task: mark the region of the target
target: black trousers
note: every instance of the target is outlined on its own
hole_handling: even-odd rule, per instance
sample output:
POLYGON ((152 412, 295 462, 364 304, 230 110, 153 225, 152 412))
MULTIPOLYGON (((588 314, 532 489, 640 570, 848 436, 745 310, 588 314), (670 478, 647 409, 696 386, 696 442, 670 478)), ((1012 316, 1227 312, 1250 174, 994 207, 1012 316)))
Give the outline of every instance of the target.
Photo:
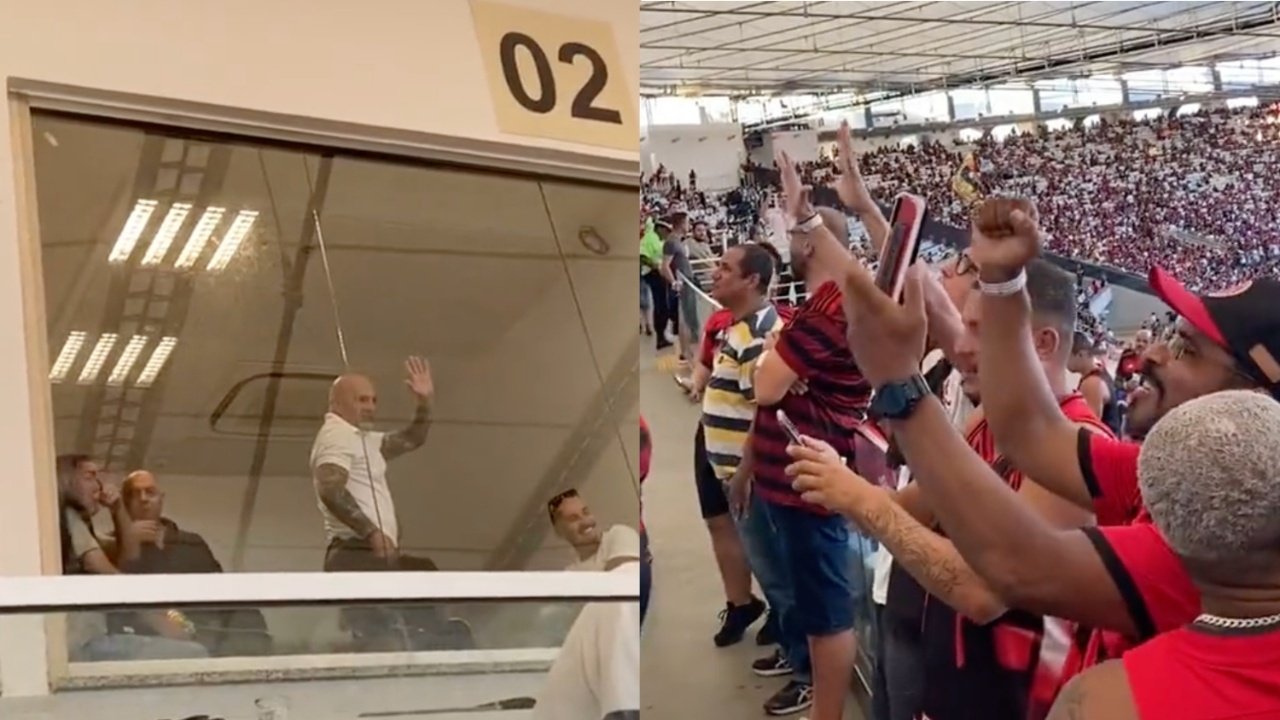
POLYGON ((648 285, 653 301, 653 320, 655 331, 656 345, 659 349, 667 347, 670 343, 666 337, 666 328, 673 318, 673 307, 670 301, 671 289, 658 271, 654 270, 642 276, 642 280, 648 285))
MULTIPOLYGON (((470 639, 459 637, 462 628, 448 619, 440 606, 345 607, 341 610, 342 623, 352 635, 358 651, 372 652, 438 649, 459 649, 458 645, 467 645, 470 639)), ((400 554, 391 559, 377 557, 369 543, 364 540, 338 538, 331 541, 326 552, 324 567, 325 572, 425 572, 438 570, 436 564, 428 558, 400 554)))

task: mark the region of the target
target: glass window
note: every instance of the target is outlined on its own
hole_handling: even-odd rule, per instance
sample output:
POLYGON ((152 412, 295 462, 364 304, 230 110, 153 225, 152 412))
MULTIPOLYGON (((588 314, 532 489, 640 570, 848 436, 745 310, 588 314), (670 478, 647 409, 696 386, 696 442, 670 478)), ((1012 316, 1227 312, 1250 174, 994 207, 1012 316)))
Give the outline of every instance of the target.
POLYGON ((986 88, 963 88, 951 91, 951 95, 956 120, 972 119, 991 114, 990 102, 986 88))
POLYGON ((1200 103, 1189 103, 1179 106, 1176 112, 1176 116, 1181 116, 1195 114, 1201 110, 1202 104, 1200 103))
POLYGON ((1134 120, 1143 121, 1160 117, 1164 112, 1164 108, 1147 108, 1137 110, 1132 113, 1134 120))
MULTIPOLYGON (((34 118, 35 168, 56 453, 62 458, 60 523, 67 572, 94 572, 102 561, 132 573, 181 572, 561 569, 590 557, 604 531, 632 543, 638 522, 636 334, 616 319, 634 312, 634 254, 635 190, 435 166, 99 122, 71 116, 38 113, 34 118), (570 488, 579 491, 556 514, 561 521, 553 529, 547 502, 570 488)), ((261 620, 273 653, 399 648, 394 623, 363 622, 335 609, 263 609, 261 620)), ((172 628, 162 622, 135 626, 96 625, 87 635, 163 634, 172 628)), ((483 635, 489 616, 465 617, 483 635)), ((73 657, 88 640, 74 636, 73 657)))
MULTIPOLYGON (((79 652, 99 662, 73 662, 68 675, 57 682, 57 689, 81 692, 56 692, 32 715, 29 699, 0 697, 0 716, 20 719, 54 717, 132 718, 137 717, 318 718, 363 716, 367 713, 440 714, 474 712, 491 703, 501 705, 490 709, 529 709, 537 698, 547 700, 548 672, 563 654, 565 665, 595 648, 582 642, 582 630, 568 638, 575 623, 607 630, 621 623, 636 634, 630 643, 622 633, 611 661, 625 664, 638 662, 639 613, 636 601, 599 599, 589 602, 536 600, 405 604, 361 604, 350 609, 370 614, 420 617, 438 627, 437 642, 405 652, 381 652, 349 657, 350 665, 338 666, 328 654, 330 644, 341 639, 323 637, 323 626, 294 647, 272 647, 268 635, 256 629, 264 612, 251 606, 187 606, 164 610, 117 608, 69 613, 70 625, 101 620, 128 625, 150 614, 168 615, 193 628, 190 640, 123 633, 97 636, 79 652), (150 660, 141 672, 116 661, 141 655, 150 660), (102 690, 104 677, 124 685, 143 685, 139 689, 102 690), (180 689, 157 690, 156 685, 186 685, 180 689), (200 675, 203 681, 191 687, 193 675, 200 675), (270 706, 281 714, 262 712, 270 706)), ((325 608, 296 606, 287 610, 299 617, 324 618, 325 608)), ((635 687, 618 689, 638 696, 638 675, 635 687)))
POLYGON ((922 123, 939 122, 948 120, 948 100, 945 92, 932 92, 909 96, 903 99, 903 108, 907 122, 916 123, 922 123))
POLYGON ((1087 106, 1112 105, 1123 103, 1123 96, 1119 80, 1113 76, 1105 75, 1096 75, 1086 78, 1078 79, 1076 82, 1079 104, 1087 106))
POLYGON ((1245 97, 1228 98, 1225 104, 1228 109, 1232 109, 1248 107, 1255 107, 1259 104, 1259 100, 1257 96, 1249 96, 1245 97))
POLYGON ((1077 103, 1073 81, 1066 78, 1056 78, 1037 82, 1033 85, 1038 92, 1041 112, 1048 113, 1056 112, 1065 108, 1071 107, 1077 103))
POLYGON ((1238 60, 1217 63, 1214 68, 1217 72, 1224 91, 1240 90, 1256 86, 1261 80, 1261 66, 1257 59, 1238 60))
POLYGON ((1085 117, 1082 121, 1082 125, 1087 128, 1099 125, 1101 121, 1101 114, 1092 114, 1085 117))
POLYGON ((981 129, 969 127, 967 128, 961 128, 957 133, 957 138, 963 142, 975 142, 981 139, 984 133, 981 129))
POLYGON ((1156 69, 1131 72, 1123 76, 1127 84, 1129 103, 1139 103, 1151 101, 1163 96, 1167 91, 1165 82, 1164 71, 1156 69))
POLYGON ((993 115, 1021 115, 1034 113, 1034 100, 1031 90, 1023 83, 1008 83, 994 86, 990 90, 991 111, 993 115))
POLYGON ((700 124, 702 115, 697 100, 692 98, 676 97, 652 97, 645 99, 646 113, 649 119, 649 124, 656 125, 685 124, 700 124))
POLYGON ((1166 70, 1165 75, 1168 88, 1171 92, 1194 93, 1211 92, 1214 88, 1211 68, 1203 66, 1182 66, 1166 70))
POLYGON ((1258 61, 1259 75, 1259 83, 1265 85, 1276 84, 1280 83, 1280 56, 1269 57, 1258 61))

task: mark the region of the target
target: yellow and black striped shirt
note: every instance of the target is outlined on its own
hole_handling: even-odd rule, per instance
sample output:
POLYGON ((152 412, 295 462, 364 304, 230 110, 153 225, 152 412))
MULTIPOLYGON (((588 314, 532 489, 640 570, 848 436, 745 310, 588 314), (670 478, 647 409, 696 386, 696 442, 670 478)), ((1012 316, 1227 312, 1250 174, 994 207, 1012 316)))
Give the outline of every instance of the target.
POLYGON ((715 359, 703 399, 703 422, 708 459, 718 478, 728 481, 741 462, 756 407, 752 375, 769 334, 782 328, 782 322, 775 307, 768 305, 737 321, 726 330, 715 359))

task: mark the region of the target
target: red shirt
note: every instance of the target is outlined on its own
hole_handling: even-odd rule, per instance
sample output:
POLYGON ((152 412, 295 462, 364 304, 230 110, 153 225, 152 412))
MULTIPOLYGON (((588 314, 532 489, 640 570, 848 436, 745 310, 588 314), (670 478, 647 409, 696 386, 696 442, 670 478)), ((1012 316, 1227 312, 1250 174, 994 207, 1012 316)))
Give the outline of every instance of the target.
POLYGON ((700 350, 700 363, 708 369, 713 369, 715 356, 723 339, 723 333, 734 324, 734 316, 729 310, 721 308, 712 313, 707 319, 702 338, 700 350))
POLYGON ((1194 625, 1169 632, 1126 654, 1122 660, 1140 720, 1224 720, 1228 718, 1267 720, 1280 717, 1280 630, 1259 631, 1237 630, 1230 631, 1194 625))
POLYGON ((1121 440, 1088 432, 1082 429, 1078 439, 1078 457, 1080 470, 1093 501, 1097 524, 1101 526, 1130 524, 1145 514, 1139 489, 1137 468, 1141 445, 1135 442, 1121 440))
POLYGON ((1125 526, 1091 527, 1082 529, 1094 546, 1127 607, 1137 631, 1137 637, 1133 638, 1111 631, 1080 629, 1071 650, 1063 676, 1063 682, 1087 668, 1107 660, 1118 658, 1157 635, 1176 629, 1192 621, 1200 613, 1200 595, 1180 560, 1155 525, 1145 520, 1125 526))
MULTIPOLYGON (((924 695, 924 710, 930 718, 956 717, 955 708, 966 707, 966 717, 1011 718, 1045 718, 1062 684, 1063 671, 1068 668, 1074 624, 1061 619, 1015 610, 984 626, 972 623, 935 598, 927 598, 924 626, 927 686, 924 695)), ((967 444, 994 469, 1011 488, 1018 491, 1026 477, 1000 454, 985 416, 978 421, 966 436, 967 444)), ((1110 431, 1094 414, 1081 394, 1073 393, 1059 400, 1062 413, 1074 423, 1087 426, 1081 430, 1110 436, 1110 431)))
POLYGON ((776 354, 809 388, 803 395, 788 392, 774 407, 758 407, 751 439, 755 462, 755 489, 766 502, 800 508, 821 515, 830 515, 826 509, 803 501, 793 488, 784 470, 792 461, 785 449, 791 440, 777 421, 776 412, 782 409, 801 433, 827 441, 844 457, 852 459, 855 455, 854 437, 865 418, 871 389, 857 368, 847 343, 841 292, 837 284, 829 281, 818 288, 786 323, 775 347, 776 354))
MULTIPOLYGON (((648 426, 642 415, 639 420, 640 430, 640 452, 639 461, 640 483, 643 484, 648 475, 651 463, 652 447, 651 434, 648 426)), ((644 530, 643 513, 643 508, 641 508, 640 526, 642 533, 644 530)))

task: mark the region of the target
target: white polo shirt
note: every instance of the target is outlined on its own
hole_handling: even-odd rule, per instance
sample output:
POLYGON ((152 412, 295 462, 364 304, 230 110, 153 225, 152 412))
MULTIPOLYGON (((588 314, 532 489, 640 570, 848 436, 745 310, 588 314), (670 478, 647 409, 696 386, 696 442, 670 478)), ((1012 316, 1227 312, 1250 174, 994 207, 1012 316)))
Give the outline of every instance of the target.
MULTIPOLYGON (((532 715, 533 720, 601 720, 610 713, 640 710, 640 615, 638 602, 602 602, 588 603, 574 622, 550 671, 532 715)), ((633 574, 639 583, 639 563, 625 563, 610 572, 633 574)))
POLYGON ((596 552, 588 558, 576 561, 568 566, 565 570, 572 571, 605 571, 610 561, 616 559, 626 557, 640 559, 640 541, 639 534, 633 529, 624 525, 614 525, 606 531, 596 552))
MULTIPOLYGON (((381 451, 384 433, 361 430, 333 413, 326 413, 325 421, 314 442, 310 460, 313 482, 317 468, 323 464, 331 464, 346 469, 349 478, 347 488, 367 517, 379 526, 382 533, 398 544, 399 540, 396 512, 386 479, 387 462, 381 451)), ((354 539, 359 536, 344 523, 333 515, 319 498, 317 487, 317 503, 324 520, 327 538, 331 541, 336 538, 354 539)))

